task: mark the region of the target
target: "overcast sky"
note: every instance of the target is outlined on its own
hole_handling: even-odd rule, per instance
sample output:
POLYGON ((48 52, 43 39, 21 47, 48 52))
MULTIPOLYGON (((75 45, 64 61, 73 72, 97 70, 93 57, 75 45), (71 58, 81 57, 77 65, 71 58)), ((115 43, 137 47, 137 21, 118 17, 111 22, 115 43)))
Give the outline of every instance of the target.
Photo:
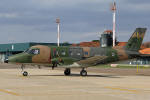
MULTIPOLYGON (((9 43, 32 42, 57 42, 57 25, 54 20, 59 17, 61 21, 60 30, 61 28, 61 42, 65 42, 76 43, 83 41, 89 41, 99 39, 99 34, 103 32, 104 30, 108 29, 112 29, 112 13, 110 10, 110 6, 113 0, 0 0, 0 43, 9 43)), ((150 41, 150 0, 116 0, 117 7, 116 22, 117 26, 116 27, 116 34, 119 41, 127 41, 137 26, 138 27, 144 27, 148 28, 148 30, 144 41, 150 41)))

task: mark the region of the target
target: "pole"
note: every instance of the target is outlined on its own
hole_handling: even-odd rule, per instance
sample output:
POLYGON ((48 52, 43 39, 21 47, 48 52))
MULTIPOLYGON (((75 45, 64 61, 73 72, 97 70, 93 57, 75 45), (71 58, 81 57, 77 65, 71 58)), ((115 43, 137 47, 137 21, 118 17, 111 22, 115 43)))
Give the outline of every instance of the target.
POLYGON ((114 9, 113 16, 113 48, 115 45, 115 34, 116 22, 115 24, 116 18, 115 19, 116 14, 114 9))
POLYGON ((115 37, 116 33, 115 34, 116 30, 116 3, 114 1, 112 9, 113 13, 113 48, 115 45, 115 39, 116 41, 115 37))
POLYGON ((60 44, 60 19, 58 18, 56 19, 57 27, 57 33, 58 31, 57 36, 57 45, 59 48, 60 44))
POLYGON ((57 27, 58 32, 57 39, 57 44, 59 48, 60 40, 60 24, 58 22, 58 29, 57 27))

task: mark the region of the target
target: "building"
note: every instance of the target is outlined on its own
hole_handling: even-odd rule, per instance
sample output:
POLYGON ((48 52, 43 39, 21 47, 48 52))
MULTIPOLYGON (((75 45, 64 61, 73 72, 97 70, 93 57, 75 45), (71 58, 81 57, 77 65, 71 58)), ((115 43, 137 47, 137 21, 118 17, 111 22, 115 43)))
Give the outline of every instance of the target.
POLYGON ((99 47, 100 46, 100 42, 96 42, 92 41, 90 42, 82 42, 78 44, 72 44, 72 46, 73 46, 76 47, 74 46, 85 47, 99 47))
POLYGON ((102 35, 101 33, 100 42, 101 45, 99 46, 104 47, 111 47, 113 43, 113 39, 112 35, 113 37, 113 32, 111 30, 107 30, 103 32, 103 33, 102 35))

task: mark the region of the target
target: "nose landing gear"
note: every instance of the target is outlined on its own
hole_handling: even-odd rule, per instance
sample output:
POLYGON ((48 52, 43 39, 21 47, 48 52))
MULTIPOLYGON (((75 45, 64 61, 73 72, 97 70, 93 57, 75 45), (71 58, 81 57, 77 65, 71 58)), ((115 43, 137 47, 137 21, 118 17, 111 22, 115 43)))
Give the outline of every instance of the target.
POLYGON ((22 72, 23 77, 24 76, 28 76, 28 72, 26 71, 24 71, 25 65, 23 65, 21 66, 22 72))
POLYGON ((21 74, 24 76, 28 76, 28 72, 26 71, 25 71, 21 74))

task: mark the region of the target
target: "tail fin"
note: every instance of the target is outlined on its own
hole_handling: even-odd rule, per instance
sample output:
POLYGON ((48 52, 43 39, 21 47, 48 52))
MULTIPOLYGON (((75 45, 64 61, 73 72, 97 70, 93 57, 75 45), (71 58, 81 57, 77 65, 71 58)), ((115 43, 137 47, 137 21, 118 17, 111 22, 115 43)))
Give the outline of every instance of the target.
POLYGON ((128 41, 129 42, 125 45, 125 49, 132 51, 138 51, 140 49, 144 36, 147 29, 145 28, 136 28, 135 32, 134 32, 128 41))

